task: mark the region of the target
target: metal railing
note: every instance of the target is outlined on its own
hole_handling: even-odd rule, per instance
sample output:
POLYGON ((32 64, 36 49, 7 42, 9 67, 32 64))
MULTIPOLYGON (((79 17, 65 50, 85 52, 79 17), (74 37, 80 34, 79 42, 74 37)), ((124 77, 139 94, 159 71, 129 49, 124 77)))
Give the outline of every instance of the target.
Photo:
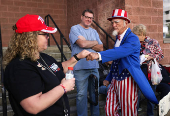
POLYGON ((3 112, 3 116, 7 116, 7 106, 6 93, 6 88, 4 86, 4 77, 3 79, 4 75, 4 72, 2 62, 3 55, 2 42, 1 29, 1 24, 0 27, 0 50, 1 48, 0 53, 0 58, 1 62, 0 60, 1 66, 1 83, 2 97, 2 104, 3 112))
MULTIPOLYGON (((63 53, 63 39, 71 51, 71 47, 69 43, 64 36, 60 30, 55 22, 52 17, 48 14, 48 15, 45 16, 45 22, 48 27, 49 25, 49 20, 50 18, 52 22, 57 29, 60 35, 60 47, 59 45, 55 38, 53 34, 51 34, 51 35, 57 46, 60 51, 61 55, 61 62, 63 62, 63 57, 66 62, 67 59, 63 53)), ((48 46, 50 46, 50 37, 48 41, 48 46)))
POLYGON ((106 37, 106 48, 104 45, 104 47, 106 50, 109 49, 109 44, 108 40, 109 38, 113 41, 115 42, 115 40, 102 28, 97 22, 93 20, 94 24, 98 27, 105 33, 106 37))

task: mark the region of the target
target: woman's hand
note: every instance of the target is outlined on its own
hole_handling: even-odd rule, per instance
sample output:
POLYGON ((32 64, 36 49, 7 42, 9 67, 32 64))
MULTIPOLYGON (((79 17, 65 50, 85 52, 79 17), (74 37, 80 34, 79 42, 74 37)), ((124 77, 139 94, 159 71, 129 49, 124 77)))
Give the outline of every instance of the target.
MULTIPOLYGON (((66 73, 68 69, 68 67, 74 67, 78 61, 75 57, 71 57, 69 60, 62 62, 62 66, 64 70, 64 73, 66 73)), ((80 59, 85 58, 88 54, 92 53, 86 50, 84 50, 82 51, 76 55, 78 59, 80 59)))
POLYGON ((148 55, 145 55, 146 60, 145 61, 153 60, 154 58, 148 55))
POLYGON ((86 51, 88 50, 84 50, 82 51, 81 52, 77 54, 77 57, 80 59, 84 58, 92 52, 86 51))
POLYGON ((65 86, 66 92, 73 90, 74 90, 75 82, 75 78, 70 79, 66 80, 64 77, 61 82, 62 85, 63 83, 64 88, 65 86))

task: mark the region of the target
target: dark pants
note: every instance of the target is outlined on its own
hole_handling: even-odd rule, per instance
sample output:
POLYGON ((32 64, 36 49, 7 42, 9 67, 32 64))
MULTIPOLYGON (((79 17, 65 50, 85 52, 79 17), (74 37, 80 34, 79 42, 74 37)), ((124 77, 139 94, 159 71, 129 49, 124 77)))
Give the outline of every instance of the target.
MULTIPOLYGON (((153 109, 154 111, 154 104, 148 100, 147 101, 147 116, 154 116, 153 109)), ((141 68, 147 79, 148 79, 148 71, 147 64, 143 64, 142 66, 141 64, 141 68)), ((156 85, 152 85, 151 81, 149 80, 148 80, 150 84, 150 85, 152 88, 155 94, 156 90, 156 85)), ((138 103, 137 108, 139 108, 140 96, 141 96, 141 92, 139 89, 138 96, 138 103)))
POLYGON ((165 83, 161 83, 157 86, 156 90, 161 93, 160 98, 161 99, 165 96, 170 92, 170 85, 169 85, 165 83))

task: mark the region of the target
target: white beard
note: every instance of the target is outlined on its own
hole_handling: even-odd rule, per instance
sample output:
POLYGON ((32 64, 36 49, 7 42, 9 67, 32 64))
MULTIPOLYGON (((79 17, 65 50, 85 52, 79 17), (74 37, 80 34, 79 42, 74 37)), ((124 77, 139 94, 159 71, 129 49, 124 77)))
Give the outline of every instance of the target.
POLYGON ((114 36, 118 35, 117 29, 116 31, 115 29, 112 33, 113 37, 114 36))

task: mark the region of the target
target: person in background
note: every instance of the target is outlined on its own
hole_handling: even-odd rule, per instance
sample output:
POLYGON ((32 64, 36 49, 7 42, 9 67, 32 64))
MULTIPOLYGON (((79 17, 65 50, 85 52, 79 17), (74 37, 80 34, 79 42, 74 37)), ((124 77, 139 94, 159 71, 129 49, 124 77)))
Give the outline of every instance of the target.
POLYGON ((30 116, 70 116, 70 109, 68 99, 66 93, 69 91, 74 90, 75 82, 75 78, 68 80, 65 79, 65 74, 69 67, 73 67, 77 62, 77 58, 81 59, 86 57, 90 52, 86 50, 81 51, 80 53, 66 61, 61 63, 56 61, 54 58, 42 52, 47 48, 47 42, 49 38, 48 33, 54 33, 58 30, 55 28, 49 27, 45 25, 44 20, 40 16, 36 15, 31 15, 27 14, 18 20, 13 27, 15 31, 11 39, 8 47, 3 58, 3 65, 5 69, 4 78, 4 84, 9 94, 9 99, 15 115, 30 116))
POLYGON ((110 86, 110 84, 107 86, 106 86, 102 84, 106 82, 103 82, 109 73, 110 72, 110 68, 112 63, 112 61, 108 61, 110 62, 106 62, 102 64, 103 63, 99 62, 99 70, 98 68, 99 72, 99 77, 100 75, 99 82, 99 94, 103 94, 107 95, 107 92, 110 86))
MULTIPOLYGON (((142 24, 141 24, 134 26, 132 32, 138 36, 141 44, 140 53, 141 57, 143 54, 146 58, 146 60, 142 63, 141 68, 143 72, 147 78, 154 92, 156 91, 156 85, 152 85, 151 80, 151 64, 153 59, 156 58, 157 63, 158 62, 164 58, 163 53, 159 44, 157 40, 153 39, 152 39, 148 36, 146 36, 146 26, 142 24)), ((148 100, 147 103, 147 116, 153 116, 154 114, 153 112, 154 108, 154 104, 148 100)), ((141 93, 140 89, 138 93, 139 98, 138 99, 140 98, 141 93)), ((138 104, 139 106, 139 102, 138 100, 138 104)))
MULTIPOLYGON (((95 101, 95 82, 94 78, 90 78, 93 77, 89 75, 93 75, 96 76, 99 81, 99 74, 98 70, 99 66, 98 61, 94 60, 95 61, 86 61, 86 59, 82 59, 75 65, 74 70, 75 82, 77 89, 77 95, 76 99, 77 113, 78 116, 86 116, 88 115, 87 106, 87 90, 89 90, 90 99, 94 102, 95 101)), ((91 28, 92 21, 94 18, 94 14, 91 10, 87 9, 83 11, 81 16, 81 20, 80 24, 79 24, 72 26, 70 32, 69 37, 71 45, 72 51, 72 56, 73 56, 78 53, 85 49, 91 52, 96 52, 103 51, 103 45, 96 30, 91 28)), ((92 116, 99 116, 99 105, 96 106, 91 103, 90 105, 91 115, 92 116)))

